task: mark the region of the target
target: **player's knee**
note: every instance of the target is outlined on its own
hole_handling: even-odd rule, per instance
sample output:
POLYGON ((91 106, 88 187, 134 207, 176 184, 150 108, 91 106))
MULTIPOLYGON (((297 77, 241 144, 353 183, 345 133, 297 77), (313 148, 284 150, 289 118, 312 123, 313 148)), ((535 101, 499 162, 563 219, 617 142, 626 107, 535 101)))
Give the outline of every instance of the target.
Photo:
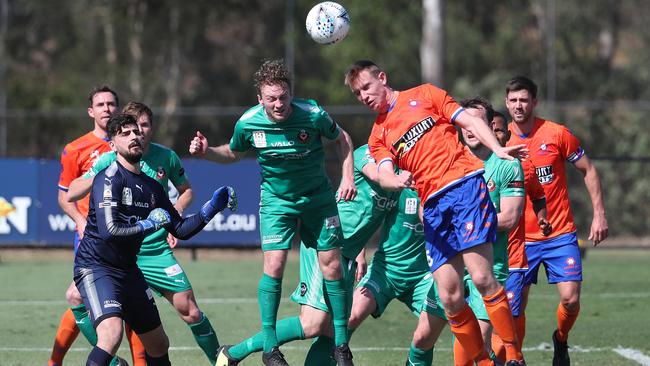
POLYGON ((331 280, 336 279, 340 279, 342 275, 341 265, 340 263, 339 256, 327 255, 319 255, 319 260, 320 268, 323 274, 324 278, 331 280))
POLYGON ((478 272, 472 275, 472 280, 477 289, 482 296, 490 295, 497 291, 499 287, 499 285, 491 271, 485 272, 478 272))
POLYGON ((301 315, 300 318, 301 325, 303 328, 303 332, 306 338, 311 338, 322 335, 326 334, 327 328, 330 324, 324 318, 312 316, 305 316, 301 315))
POLYGON ((560 299, 562 306, 570 312, 573 312, 579 309, 580 303, 578 294, 573 294, 566 296, 564 296, 560 299))
POLYGON ((149 348, 145 347, 148 354, 153 357, 160 357, 168 353, 169 345, 169 340, 166 334, 163 334, 157 337, 156 337, 155 341, 151 343, 149 348))
POLYGON ((442 288, 439 292, 439 298, 447 312, 456 313, 463 309, 465 302, 464 298, 463 293, 458 287, 451 287, 453 288, 448 288, 443 291, 442 288))
POLYGON ((348 328, 351 329, 357 329, 361 323, 363 319, 363 318, 360 313, 353 311, 352 311, 349 318, 348 323, 348 328))
POLYGON ((427 329, 421 328, 423 327, 419 327, 414 331, 412 343, 415 347, 422 350, 427 350, 433 347, 435 342, 435 338, 432 333, 427 329))
POLYGON ((66 299, 68 302, 70 306, 77 306, 81 304, 82 302, 82 298, 79 292, 76 288, 76 287, 72 286, 66 290, 66 299))

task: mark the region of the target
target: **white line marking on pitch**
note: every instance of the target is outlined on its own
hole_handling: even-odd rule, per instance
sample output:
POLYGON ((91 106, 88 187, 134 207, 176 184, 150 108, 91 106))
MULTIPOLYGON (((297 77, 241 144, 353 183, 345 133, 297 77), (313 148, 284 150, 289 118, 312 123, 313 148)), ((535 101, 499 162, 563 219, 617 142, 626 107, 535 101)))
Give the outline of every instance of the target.
MULTIPOLYGON (((68 303, 64 300, 0 300, 0 306, 26 306, 31 305, 36 306, 40 305, 43 306, 64 305, 68 303)), ((203 298, 198 300, 199 304, 249 304, 258 303, 258 298, 203 298)), ((627 293, 623 292, 621 293, 609 293, 587 294, 582 294, 581 298, 646 298, 650 297, 650 292, 635 292, 627 293)), ((557 298, 557 295, 553 294, 535 294, 531 294, 531 298, 557 298)), ((290 298, 282 298, 282 302, 289 302, 290 298)))
POLYGON ((620 345, 612 350, 624 358, 625 358, 636 362, 644 366, 650 366, 650 358, 638 350, 628 348, 624 348, 620 345))
MULTIPOLYGON (((614 351, 620 354, 617 350, 623 350, 635 355, 640 355, 650 360, 647 356, 643 355, 640 351, 619 346, 617 349, 612 348, 592 347, 572 346, 570 348, 570 352, 584 353, 601 352, 614 351)), ((384 352, 388 351, 401 352, 405 352, 410 349, 406 347, 352 347, 352 351, 361 352, 384 352)), ((0 347, 0 352, 50 352, 52 348, 26 347, 0 347)), ((534 347, 525 347, 523 351, 552 352, 552 346, 548 343, 544 342, 534 347)), ((201 350, 196 346, 178 346, 174 347, 170 347, 170 351, 190 351, 201 350)), ((310 347, 283 345, 282 349, 306 351, 310 347)), ((91 348, 77 347, 73 347, 68 351, 81 352, 88 352, 91 348)), ((441 352, 449 352, 452 348, 444 347, 437 347, 433 350, 441 352)), ((644 364, 644 366, 650 366, 650 363, 644 364)))

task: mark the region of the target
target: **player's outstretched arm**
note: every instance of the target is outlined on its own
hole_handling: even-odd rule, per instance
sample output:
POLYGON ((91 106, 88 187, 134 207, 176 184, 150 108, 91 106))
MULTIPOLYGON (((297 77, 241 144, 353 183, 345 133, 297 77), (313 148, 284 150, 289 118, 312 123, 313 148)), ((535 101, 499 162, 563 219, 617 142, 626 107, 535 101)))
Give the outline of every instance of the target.
MULTIPOLYGON (((228 186, 223 186, 216 190, 209 201, 205 202, 197 214, 191 215, 185 218, 181 218, 175 210, 171 215, 171 224, 165 227, 168 231, 176 237, 183 240, 188 239, 200 232, 206 224, 210 222, 215 215, 227 208, 234 212, 237 208, 237 199, 236 194, 233 188, 228 186)), ((171 206, 168 198, 165 204, 171 206)))
POLYGON ((214 147, 209 146, 207 138, 199 131, 197 131, 195 137, 190 141, 189 151, 191 155, 201 157, 220 163, 230 163, 238 161, 244 156, 244 153, 232 151, 230 148, 229 143, 214 147))
POLYGON ((342 163, 342 171, 341 182, 338 191, 337 202, 342 200, 347 201, 353 200, 356 196, 357 190, 354 180, 354 170, 353 145, 352 141, 348 133, 341 128, 339 135, 336 139, 337 151, 342 163))
POLYGON ((591 199, 593 210, 593 217, 589 237, 588 239, 593 241, 595 246, 607 238, 608 234, 608 225, 606 217, 602 195, 602 190, 599 176, 595 167, 586 154, 574 163, 574 165, 583 175, 585 184, 591 199))
POLYGON ((506 147, 502 147, 499 143, 485 120, 475 114, 475 110, 471 109, 466 109, 458 115, 454 121, 459 126, 478 138, 480 142, 491 150, 500 158, 507 160, 513 160, 516 158, 525 159, 528 155, 528 151, 524 145, 515 145, 506 147))

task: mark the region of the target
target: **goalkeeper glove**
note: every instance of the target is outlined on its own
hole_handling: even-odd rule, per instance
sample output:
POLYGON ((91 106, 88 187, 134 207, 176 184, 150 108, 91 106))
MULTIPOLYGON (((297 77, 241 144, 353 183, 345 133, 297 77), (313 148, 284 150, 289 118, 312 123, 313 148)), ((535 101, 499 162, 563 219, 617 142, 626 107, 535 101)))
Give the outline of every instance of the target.
POLYGON ((156 208, 150 212, 146 219, 137 221, 136 225, 140 226, 145 234, 147 235, 156 231, 163 227, 167 224, 171 222, 171 218, 168 212, 161 208, 156 208))
POLYGON ((233 188, 228 186, 223 186, 216 190, 213 194, 211 199, 204 204, 200 210, 200 214, 203 221, 207 223, 218 213, 228 207, 231 211, 235 211, 237 208, 237 199, 236 194, 233 188))

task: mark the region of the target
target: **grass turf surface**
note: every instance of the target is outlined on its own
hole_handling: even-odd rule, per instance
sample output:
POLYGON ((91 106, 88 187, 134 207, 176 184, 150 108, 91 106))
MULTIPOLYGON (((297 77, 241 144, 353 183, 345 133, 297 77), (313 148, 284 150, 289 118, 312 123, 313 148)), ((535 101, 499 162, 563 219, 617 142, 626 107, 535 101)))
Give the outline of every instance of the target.
MULTIPOLYGON (((650 365, 650 344, 648 340, 650 321, 647 312, 650 297, 649 276, 650 250, 590 250, 584 263, 585 278, 580 316, 570 336, 572 365, 650 365), (631 355, 632 350, 641 352, 636 361, 626 358, 619 353, 631 355)), ((28 258, 15 258, 0 251, 0 277, 3 286, 0 295, 0 365, 46 365, 59 318, 65 309, 64 292, 72 277, 71 258, 50 256, 48 251, 36 251, 28 258)), ((234 343, 251 335, 259 329, 256 287, 261 273, 261 256, 256 252, 231 253, 224 255, 212 251, 208 257, 193 262, 181 254, 179 258, 191 280, 200 306, 212 322, 222 343, 234 343)), ((393 302, 380 319, 368 319, 354 335, 351 344, 356 365, 403 365, 416 320, 401 303, 393 302)), ((545 284, 544 272, 540 270, 540 284, 532 287, 527 316, 527 334, 525 344, 525 355, 529 365, 551 364, 552 353, 550 336, 555 326, 555 311, 558 301, 556 288, 545 284)), ((174 365, 208 365, 207 360, 195 343, 190 331, 164 299, 157 298, 158 307, 171 343, 170 359, 174 365)), ((278 318, 297 315, 300 307, 287 300, 297 282, 298 264, 296 256, 292 254, 284 277, 283 298, 278 318)), ((436 345, 434 365, 452 365, 450 333, 446 329, 436 345)), ((83 365, 90 349, 88 343, 80 335, 65 359, 67 365, 83 365)), ((302 364, 310 341, 299 341, 281 347, 290 364, 302 364)), ((239 365, 261 365, 259 354, 254 354, 239 365)), ((127 344, 123 343, 118 354, 130 361, 127 344)))

